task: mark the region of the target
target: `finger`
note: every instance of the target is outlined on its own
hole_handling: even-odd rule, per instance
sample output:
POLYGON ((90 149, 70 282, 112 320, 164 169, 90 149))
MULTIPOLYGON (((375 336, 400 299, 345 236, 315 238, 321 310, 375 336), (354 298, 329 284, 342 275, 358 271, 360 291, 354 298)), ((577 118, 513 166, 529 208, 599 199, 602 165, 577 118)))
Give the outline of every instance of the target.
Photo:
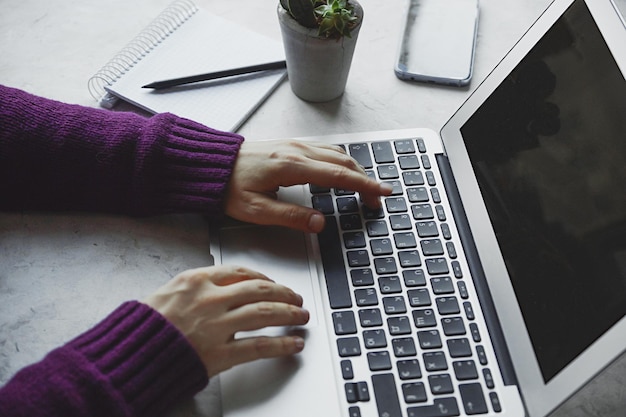
POLYGON ((292 355, 300 352, 303 350, 305 343, 303 338, 299 336, 282 336, 272 337, 260 336, 262 337, 243 338, 232 341, 229 345, 228 360, 227 358, 222 369, 227 369, 233 366, 258 359, 279 357, 292 355))
POLYGON ((262 280, 248 280, 235 283, 222 288, 224 298, 229 300, 228 305, 230 309, 234 309, 244 305, 262 302, 278 302, 301 307, 304 299, 290 288, 270 281, 262 280))
POLYGON ((309 233, 318 233, 324 228, 325 222, 324 215, 315 209, 286 202, 272 199, 262 195, 256 195, 254 203, 259 213, 263 213, 263 216, 257 216, 252 220, 259 225, 274 225, 287 227, 309 233))
POLYGON ((257 303, 244 305, 225 314, 223 321, 225 328, 232 329, 234 333, 241 331, 250 331, 262 329, 267 327, 286 326, 300 326, 305 324, 309 321, 310 313, 305 309, 294 305, 277 302, 259 302, 257 303))
POLYGON ((192 271, 197 271, 206 275, 208 280, 219 286, 226 286, 243 281, 260 280, 270 282, 275 282, 265 275, 259 272, 245 267, 228 265, 222 265, 220 266, 216 266, 201 268, 192 271))

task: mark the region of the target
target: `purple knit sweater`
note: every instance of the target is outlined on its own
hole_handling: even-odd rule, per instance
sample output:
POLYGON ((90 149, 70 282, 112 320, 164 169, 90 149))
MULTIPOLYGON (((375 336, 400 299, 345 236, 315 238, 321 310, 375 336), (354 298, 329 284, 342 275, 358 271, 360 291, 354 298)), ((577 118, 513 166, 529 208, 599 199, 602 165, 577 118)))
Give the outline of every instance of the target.
MULTIPOLYGON (((197 212, 215 216, 221 215, 225 189, 243 138, 235 134, 216 131, 194 122, 167 113, 145 118, 129 113, 114 112, 65 104, 31 95, 16 89, 0 86, 0 210, 83 210, 144 215, 172 212, 197 212)), ((43 360, 20 371, 0 390, 0 417, 159 416, 183 399, 191 397, 206 386, 208 378, 201 360, 181 333, 163 317, 149 307, 135 300, 122 305, 95 327, 65 345, 50 352, 43 360)))

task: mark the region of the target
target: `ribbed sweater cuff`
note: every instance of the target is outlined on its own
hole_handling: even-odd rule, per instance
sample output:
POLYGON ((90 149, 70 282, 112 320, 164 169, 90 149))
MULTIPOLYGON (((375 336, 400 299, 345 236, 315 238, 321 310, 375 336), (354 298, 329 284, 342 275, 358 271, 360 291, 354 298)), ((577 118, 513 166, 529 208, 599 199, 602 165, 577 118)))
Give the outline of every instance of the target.
POLYGON ((123 304, 97 326, 70 342, 68 346, 82 355, 95 366, 97 372, 106 380, 110 381, 111 396, 124 399, 133 416, 149 416, 160 415, 182 400, 190 398, 204 388, 208 383, 208 376, 201 360, 188 342, 176 328, 157 312, 146 305, 135 301, 123 304))
MULTIPOLYGON (((155 190, 157 199, 155 203, 167 212, 194 211, 214 216, 218 216, 222 214, 224 200, 227 187, 243 137, 233 133, 217 131, 196 122, 169 114, 159 114, 150 119, 149 124, 157 125, 152 129, 146 129, 146 132, 153 132, 165 136, 156 140, 163 141, 161 149, 162 164, 156 164, 163 170, 155 175, 160 177, 160 190, 155 190)), ((151 152, 148 148, 144 152, 151 152)), ((146 143, 153 142, 149 139, 146 143)))

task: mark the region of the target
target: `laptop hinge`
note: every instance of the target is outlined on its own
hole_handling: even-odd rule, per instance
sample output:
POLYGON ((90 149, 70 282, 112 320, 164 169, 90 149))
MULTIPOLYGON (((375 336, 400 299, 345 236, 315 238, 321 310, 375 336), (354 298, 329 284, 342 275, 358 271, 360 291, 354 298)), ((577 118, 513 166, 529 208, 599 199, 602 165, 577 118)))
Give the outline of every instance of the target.
POLYGON ((468 264, 481 305, 485 313, 485 321, 492 338, 493 345, 502 374, 503 380, 506 385, 517 385, 517 380, 496 311, 491 296, 470 228, 469 224, 453 174, 448 158, 443 154, 436 154, 437 163, 443 180, 448 198, 457 226, 461 242, 467 258, 468 264))

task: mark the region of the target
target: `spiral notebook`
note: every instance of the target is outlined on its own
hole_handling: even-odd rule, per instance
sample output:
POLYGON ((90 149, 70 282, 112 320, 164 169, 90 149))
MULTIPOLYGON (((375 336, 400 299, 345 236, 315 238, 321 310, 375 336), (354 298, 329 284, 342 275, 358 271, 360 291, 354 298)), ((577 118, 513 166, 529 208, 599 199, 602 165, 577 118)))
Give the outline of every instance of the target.
POLYGON ((233 22, 223 19, 197 7, 190 0, 177 0, 172 3, 94 75, 89 79, 88 86, 90 92, 103 108, 111 108, 121 99, 152 113, 170 112, 220 130, 235 131, 275 89, 287 74, 285 69, 243 75, 160 90, 143 89, 143 85, 155 81, 284 60, 284 51, 280 42, 254 32, 233 22))

